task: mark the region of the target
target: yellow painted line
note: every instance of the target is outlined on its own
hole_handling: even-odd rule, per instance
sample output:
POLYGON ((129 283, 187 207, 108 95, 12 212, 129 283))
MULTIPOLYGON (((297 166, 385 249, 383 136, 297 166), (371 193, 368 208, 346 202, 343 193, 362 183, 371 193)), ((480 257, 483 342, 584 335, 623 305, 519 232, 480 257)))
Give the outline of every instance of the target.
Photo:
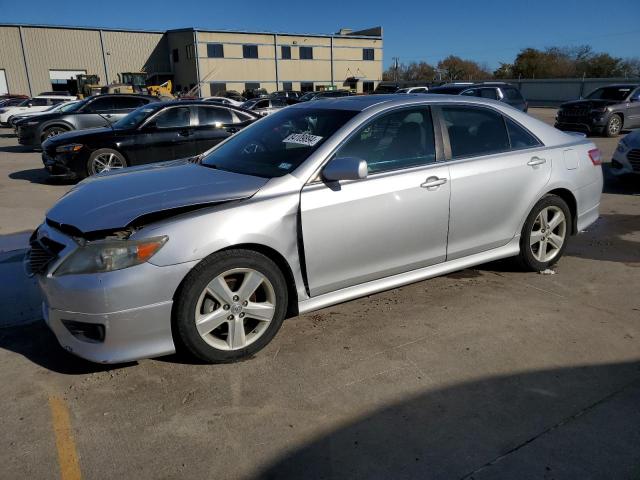
POLYGON ((80 480, 81 476, 78 457, 72 430, 69 411, 63 399, 59 397, 49 397, 49 404, 52 415, 52 419, 56 442, 61 480, 80 480))

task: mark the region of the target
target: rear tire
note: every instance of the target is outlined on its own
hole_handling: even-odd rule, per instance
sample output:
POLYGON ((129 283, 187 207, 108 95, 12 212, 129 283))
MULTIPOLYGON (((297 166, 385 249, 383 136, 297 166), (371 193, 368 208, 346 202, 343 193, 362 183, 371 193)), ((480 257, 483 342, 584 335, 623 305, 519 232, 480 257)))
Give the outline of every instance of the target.
POLYGON ((621 133, 623 125, 623 121, 621 116, 617 114, 612 114, 607 122, 605 127, 604 132, 607 137, 617 137, 621 133))
POLYGON ((521 234, 519 262, 526 270, 535 271, 543 271, 555 264, 562 256, 566 248, 571 230, 572 221, 570 210, 567 204, 561 197, 554 195, 546 195, 534 206, 526 220, 521 234))
POLYGON ((262 254, 253 251, 237 249, 215 253, 196 266, 187 276, 177 296, 174 311, 174 330, 179 351, 181 346, 197 358, 210 363, 229 363, 250 357, 266 346, 278 332, 286 315, 288 303, 288 291, 284 275, 274 262, 262 254))

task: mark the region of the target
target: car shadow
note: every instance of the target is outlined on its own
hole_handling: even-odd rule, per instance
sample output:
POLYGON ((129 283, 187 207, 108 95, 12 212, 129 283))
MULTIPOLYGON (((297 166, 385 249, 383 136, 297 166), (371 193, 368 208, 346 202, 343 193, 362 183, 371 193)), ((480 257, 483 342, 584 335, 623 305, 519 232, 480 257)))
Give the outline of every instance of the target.
POLYGON ((30 169, 13 172, 9 174, 9 179, 28 181, 35 184, 54 185, 71 185, 77 182, 70 179, 59 178, 57 177, 52 177, 45 168, 40 168, 36 169, 30 169))
MULTIPOLYGON (((367 412, 368 399, 362 398, 363 409, 355 413, 357 420, 337 426, 278 458, 254 477, 267 480, 313 479, 507 479, 524 478, 529 479, 640 478, 640 409, 640 361, 531 371, 477 379, 435 390, 427 390, 372 412, 367 412)), ((339 389, 333 393, 338 398, 347 394, 339 389)))
POLYGON ((2 133, 1 135, 0 133, 0 138, 15 138, 18 136, 14 133, 2 133))
POLYGON ((34 151, 31 148, 19 145, 13 145, 11 146, 4 146, 0 147, 0 152, 9 153, 30 153, 34 151))

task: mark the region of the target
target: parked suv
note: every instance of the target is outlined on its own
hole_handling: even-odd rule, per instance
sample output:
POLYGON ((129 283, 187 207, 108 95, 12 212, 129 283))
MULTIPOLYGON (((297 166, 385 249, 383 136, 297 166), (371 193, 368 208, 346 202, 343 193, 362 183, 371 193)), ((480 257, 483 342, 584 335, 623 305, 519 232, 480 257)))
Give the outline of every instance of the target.
POLYGON ((280 90, 282 91, 277 91, 270 94, 269 97, 274 98, 274 97, 281 98, 287 98, 298 99, 304 94, 300 91, 288 90, 280 90))
POLYGON ((486 82, 484 83, 476 84, 462 91, 460 95, 472 96, 493 99, 506 103, 522 111, 527 112, 528 108, 528 104, 518 89, 518 88, 513 85, 503 82, 486 82))
POLYGON ((124 94, 120 95, 105 95, 93 96, 65 111, 42 115, 32 119, 27 118, 16 124, 19 144, 35 147, 39 147, 45 139, 68 131, 88 128, 107 127, 124 117, 125 115, 139 107, 149 103, 159 101, 158 97, 132 94, 124 94))
POLYGON ((576 130, 588 133, 604 134, 608 137, 615 137, 624 129, 640 128, 640 85, 634 84, 614 84, 596 89, 583 99, 564 103, 560 106, 556 118, 555 127, 562 130, 576 130))

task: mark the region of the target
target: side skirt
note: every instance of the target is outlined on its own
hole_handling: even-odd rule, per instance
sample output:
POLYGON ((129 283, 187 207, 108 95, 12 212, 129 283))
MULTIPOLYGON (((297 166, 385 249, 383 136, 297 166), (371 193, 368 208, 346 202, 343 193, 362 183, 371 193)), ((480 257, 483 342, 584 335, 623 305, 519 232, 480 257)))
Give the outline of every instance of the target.
POLYGON ((517 255, 519 251, 520 234, 518 234, 507 244, 501 247, 431 266, 356 285, 332 292, 324 294, 299 302, 298 306, 300 314, 309 312, 354 299, 442 275, 492 261, 517 255))

